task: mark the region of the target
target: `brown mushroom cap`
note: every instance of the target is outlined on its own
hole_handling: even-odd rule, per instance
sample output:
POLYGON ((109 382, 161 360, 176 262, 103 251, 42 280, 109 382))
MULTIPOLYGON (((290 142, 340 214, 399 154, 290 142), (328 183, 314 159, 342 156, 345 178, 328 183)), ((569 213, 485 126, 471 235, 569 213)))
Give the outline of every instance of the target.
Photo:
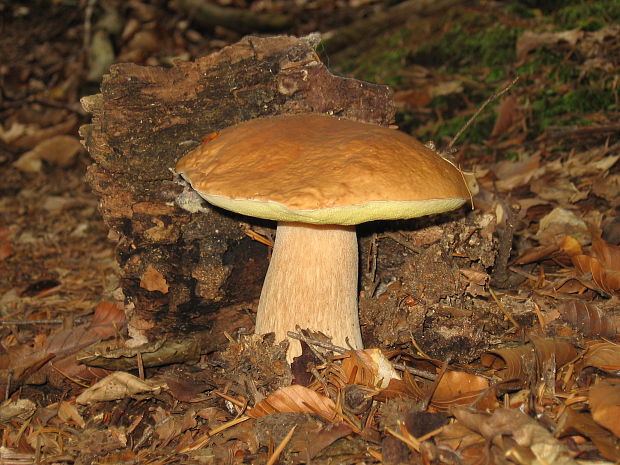
POLYGON ((463 204, 470 196, 462 174, 456 167, 409 135, 392 129, 319 114, 275 116, 251 120, 222 130, 216 137, 200 145, 181 159, 176 166, 176 171, 189 181, 193 188, 210 203, 245 215, 280 221, 326 224, 352 225, 373 220, 410 218, 452 210, 463 204))

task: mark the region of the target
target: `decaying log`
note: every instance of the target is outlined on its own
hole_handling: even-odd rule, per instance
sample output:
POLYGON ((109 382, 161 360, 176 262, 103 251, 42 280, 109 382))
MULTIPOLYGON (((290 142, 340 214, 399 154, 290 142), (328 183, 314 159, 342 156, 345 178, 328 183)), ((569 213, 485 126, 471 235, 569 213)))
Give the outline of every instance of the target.
POLYGON ((259 295, 268 260, 268 248, 246 236, 239 224, 248 218, 207 207, 208 213, 191 214, 177 207, 175 199, 182 189, 174 180, 170 170, 179 158, 197 145, 204 136, 241 121, 266 115, 308 112, 328 113, 367 122, 388 124, 394 116, 391 91, 386 87, 332 75, 320 61, 312 48, 318 37, 302 39, 280 36, 268 38, 249 37, 214 54, 167 68, 121 64, 113 66, 103 80, 100 94, 83 99, 83 105, 93 116, 91 124, 83 127, 81 133, 94 162, 88 170, 87 179, 100 200, 101 213, 117 243, 118 260, 121 268, 122 289, 133 310, 130 322, 130 334, 138 340, 147 341, 165 336, 193 333, 215 327, 205 349, 213 348, 221 339, 223 330, 231 331, 240 327, 253 328, 253 317, 250 311, 259 295))

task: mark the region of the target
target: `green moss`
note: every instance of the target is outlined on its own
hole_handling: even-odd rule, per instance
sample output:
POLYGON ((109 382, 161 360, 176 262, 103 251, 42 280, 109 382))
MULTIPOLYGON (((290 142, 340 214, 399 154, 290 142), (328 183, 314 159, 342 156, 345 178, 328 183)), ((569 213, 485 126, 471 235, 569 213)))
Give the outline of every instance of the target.
POLYGON ((568 5, 558 10, 554 16, 554 22, 559 29, 579 29, 587 31, 591 31, 598 30, 606 24, 612 24, 620 21, 620 0, 607 0, 599 1, 585 0, 568 5))
POLYGON ((508 12, 517 16, 526 19, 531 19, 536 17, 535 13, 529 8, 523 4, 518 2, 514 2, 507 6, 507 10, 508 12))
POLYGON ((532 102, 531 107, 535 125, 542 131, 550 126, 587 125, 592 124, 584 115, 601 111, 614 109, 615 105, 614 96, 611 89, 591 87, 584 85, 563 94, 548 91, 532 102))
POLYGON ((460 70, 483 67, 492 67, 509 64, 515 60, 515 45, 520 29, 515 27, 509 27, 501 24, 473 31, 468 25, 456 24, 451 29, 437 39, 428 42, 423 45, 413 54, 412 61, 416 63, 428 66, 445 66, 449 72, 460 70))
POLYGON ((359 79, 377 83, 398 86, 402 80, 402 72, 406 65, 408 51, 406 45, 410 35, 410 30, 402 28, 384 36, 375 41, 373 46, 360 53, 356 47, 352 47, 350 51, 342 53, 339 59, 338 71, 346 75, 351 75, 359 79))

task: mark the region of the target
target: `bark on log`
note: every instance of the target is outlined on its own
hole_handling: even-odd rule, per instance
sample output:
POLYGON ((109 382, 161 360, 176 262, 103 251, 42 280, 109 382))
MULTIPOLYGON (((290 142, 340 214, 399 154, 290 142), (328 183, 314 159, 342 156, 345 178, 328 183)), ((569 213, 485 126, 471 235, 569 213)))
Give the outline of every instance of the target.
POLYGON ((244 221, 268 225, 210 207, 208 213, 190 214, 176 206, 175 198, 183 189, 174 182, 170 170, 179 158, 197 145, 204 136, 241 121, 266 115, 309 112, 328 113, 366 122, 388 124, 394 115, 391 91, 386 87, 332 75, 320 61, 312 48, 318 37, 302 39, 280 36, 268 38, 248 37, 214 54, 168 68, 121 64, 113 66, 103 80, 100 94, 83 99, 84 108, 93 114, 92 123, 80 129, 93 161, 86 178, 100 199, 101 212, 116 241, 124 294, 134 308, 130 321, 130 334, 138 340, 154 340, 163 336, 213 331, 212 337, 205 341, 204 351, 213 350, 222 339, 222 330, 253 326, 252 310, 259 295, 268 261, 267 247, 246 237, 239 224, 244 221))

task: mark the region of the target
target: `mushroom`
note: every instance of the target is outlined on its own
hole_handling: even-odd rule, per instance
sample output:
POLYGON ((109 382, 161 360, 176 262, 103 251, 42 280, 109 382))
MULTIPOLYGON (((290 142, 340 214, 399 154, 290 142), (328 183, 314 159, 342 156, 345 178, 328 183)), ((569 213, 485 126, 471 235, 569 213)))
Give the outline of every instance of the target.
MULTIPOLYGON (((455 166, 409 135, 389 128, 318 114, 302 114, 267 117, 251 120, 226 128, 181 158, 175 169, 208 203, 244 215, 278 221, 273 252, 259 301, 255 330, 257 334, 275 333, 276 341, 284 340, 297 326, 324 333, 337 345, 359 349, 363 347, 358 318, 358 250, 355 225, 368 221, 405 219, 448 211, 460 207, 470 196, 463 174, 455 166)), ((290 341, 288 360, 300 354, 301 348, 298 341, 290 341)))

